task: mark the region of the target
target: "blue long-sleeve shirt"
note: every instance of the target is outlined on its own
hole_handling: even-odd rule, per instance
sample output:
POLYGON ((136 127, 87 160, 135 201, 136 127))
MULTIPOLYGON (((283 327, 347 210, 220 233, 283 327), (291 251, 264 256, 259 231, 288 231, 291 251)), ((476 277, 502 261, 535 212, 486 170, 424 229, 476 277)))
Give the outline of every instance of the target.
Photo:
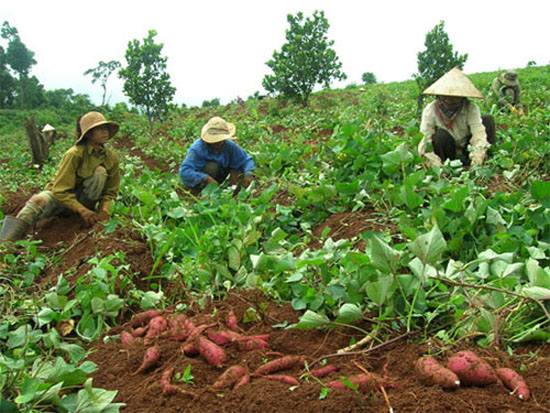
POLYGON ((252 157, 242 148, 230 140, 225 140, 221 153, 216 153, 210 150, 207 143, 199 138, 189 147, 186 157, 182 163, 179 170, 179 174, 185 186, 190 187, 194 187, 201 183, 208 175, 200 171, 205 167, 206 163, 212 161, 218 163, 222 168, 241 171, 244 175, 248 175, 255 167, 252 157))

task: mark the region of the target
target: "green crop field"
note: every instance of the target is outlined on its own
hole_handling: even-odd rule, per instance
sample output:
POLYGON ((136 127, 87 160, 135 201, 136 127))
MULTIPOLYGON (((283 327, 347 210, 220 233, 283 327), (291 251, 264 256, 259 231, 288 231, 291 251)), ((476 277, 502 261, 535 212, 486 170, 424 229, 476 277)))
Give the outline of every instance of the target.
MULTIPOLYGON (((35 235, 11 245, 0 244, 0 382, 2 411, 117 411, 115 391, 94 387, 89 377, 98 367, 86 358, 94 342, 117 341, 119 332, 104 335, 127 322, 135 312, 167 308, 185 313, 192 303, 204 309, 211 300, 223 300, 231 291, 256 290, 273 302, 292 305, 300 320, 280 326, 306 330, 354 326, 378 345, 405 333, 421 342, 434 339, 443 347, 466 341, 480 350, 498 348, 511 355, 525 343, 548 343, 550 333, 550 66, 519 69, 525 115, 500 112, 489 99, 477 101, 483 114, 493 114, 497 126, 496 143, 486 164, 467 169, 453 161, 440 168, 426 168, 416 150, 420 138, 415 81, 369 85, 314 92, 307 108, 271 99, 249 99, 243 104, 174 110, 150 133, 147 118, 117 109, 107 115, 121 124, 121 130, 109 144, 121 155, 122 187, 111 218, 98 232, 81 234, 48 247, 35 235), (189 146, 200 134, 201 127, 210 116, 220 116, 237 125, 237 142, 255 158, 257 181, 236 195, 228 185, 206 187, 198 197, 185 192, 177 172, 189 146), (130 259, 126 249, 141 240, 143 265, 130 259), (78 406, 91 406, 95 399, 104 401, 103 410, 82 410, 78 406), (79 250, 80 260, 69 261, 66 256, 79 250), (96 239, 91 247, 85 237, 96 239)), ((23 123, 33 113, 39 123, 51 123, 72 136, 73 118, 46 111, 0 111, 0 219, 13 213, 51 178, 64 151, 72 145, 71 138, 59 140, 51 147, 50 159, 41 169, 33 166, 23 123)), ((469 75, 471 80, 486 97, 496 72, 469 75)), ((239 319, 252 321, 261 308, 250 307, 239 319)))

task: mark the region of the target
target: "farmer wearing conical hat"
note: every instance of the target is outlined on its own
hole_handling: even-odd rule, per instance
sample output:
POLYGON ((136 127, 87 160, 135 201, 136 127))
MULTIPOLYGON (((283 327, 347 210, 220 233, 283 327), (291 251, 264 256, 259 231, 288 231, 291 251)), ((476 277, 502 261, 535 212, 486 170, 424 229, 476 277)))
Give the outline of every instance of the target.
POLYGON ((211 183, 220 184, 229 176, 231 185, 240 185, 247 187, 253 179, 252 171, 255 167, 253 159, 247 152, 234 142, 236 129, 235 125, 219 117, 213 117, 202 127, 201 136, 189 148, 186 157, 180 166, 179 175, 184 185, 197 191, 211 183))
POLYGON ((418 153, 425 158, 428 166, 440 165, 447 160, 461 159, 464 165, 481 165, 487 156, 487 149, 495 140, 495 126, 493 117, 489 115, 482 117, 478 106, 467 98, 482 98, 483 96, 467 77, 461 72, 459 68, 455 67, 426 89, 423 93, 435 95, 436 99, 425 107, 423 112, 420 129, 423 136, 418 146, 418 153), (428 150, 429 146, 433 147, 433 151, 428 150))
POLYGON ((98 222, 108 219, 112 202, 117 196, 120 184, 119 163, 116 153, 104 145, 119 131, 119 125, 115 122, 106 120, 101 113, 91 111, 76 119, 76 142, 64 155, 53 179, 46 185, 45 190, 31 197, 16 217, 5 217, 0 236, 0 240, 16 240, 22 238, 28 228, 42 218, 75 213, 79 214, 86 226, 90 226, 98 222))
POLYGON ((518 106, 520 102, 521 93, 518 79, 517 78, 517 72, 513 71, 507 71, 494 79, 492 85, 492 94, 497 103, 500 107, 504 107, 514 112, 518 112, 518 106))

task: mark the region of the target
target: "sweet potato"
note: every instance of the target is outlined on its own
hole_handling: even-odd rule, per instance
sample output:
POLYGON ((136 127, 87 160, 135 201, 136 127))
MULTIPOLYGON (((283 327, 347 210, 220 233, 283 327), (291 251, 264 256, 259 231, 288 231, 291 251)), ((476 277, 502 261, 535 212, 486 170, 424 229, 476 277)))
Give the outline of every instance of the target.
POLYGON ((135 337, 141 337, 145 335, 147 331, 148 327, 139 327, 132 330, 132 335, 135 337))
POLYGON ((444 388, 454 388, 459 387, 460 381, 457 375, 452 371, 442 366, 434 357, 421 357, 416 361, 415 366, 416 371, 425 379, 432 383, 438 384, 444 388))
POLYGON ((293 386, 295 386, 299 385, 299 381, 295 378, 291 376, 285 375, 262 375, 261 378, 277 381, 293 386))
POLYGON ((133 335, 126 331, 122 331, 120 336, 120 340, 123 345, 126 346, 131 346, 135 343, 134 342, 135 339, 133 335))
POLYGON ((239 331, 238 320, 233 310, 231 309, 228 313, 226 320, 226 325, 230 330, 235 331, 239 331))
POLYGON ((248 339, 245 341, 239 340, 238 342, 238 346, 239 350, 244 351, 251 351, 260 349, 264 349, 269 347, 269 344, 265 341, 261 339, 257 339, 253 338, 252 339, 248 339))
POLYGON ((303 365, 305 361, 305 357, 301 356, 286 356, 271 361, 257 368, 251 376, 261 376, 284 370, 288 370, 298 365, 303 365))
POLYGON ((197 396, 193 393, 180 388, 180 387, 176 386, 171 383, 171 379, 173 374, 174 368, 168 368, 162 373, 161 378, 161 386, 162 392, 164 396, 169 396, 178 393, 189 395, 194 398, 197 396))
POLYGON ((197 341, 197 345, 200 353, 206 360, 210 365, 217 367, 222 367, 226 360, 226 354, 224 350, 220 347, 208 339, 202 336, 198 336, 197 341))
POLYGON ((160 359, 161 355, 160 349, 156 346, 152 346, 146 350, 144 356, 143 361, 141 365, 132 375, 137 375, 135 374, 141 373, 147 370, 157 364, 160 359))
POLYGON ((213 390, 220 390, 235 387, 244 377, 249 376, 248 370, 240 365, 235 365, 225 370, 219 377, 210 387, 213 390))
POLYGON ((339 370, 339 367, 332 365, 328 365, 321 368, 314 370, 310 372, 311 376, 318 378, 321 378, 331 373, 339 370))
POLYGON ((149 323, 149 328, 145 337, 145 341, 147 342, 154 338, 159 336, 166 330, 168 326, 168 322, 163 316, 158 316, 151 319, 149 323))
POLYGON ((164 315, 171 312, 170 310, 147 310, 149 311, 142 312, 134 315, 130 321, 130 326, 133 328, 141 327, 147 325, 152 318, 164 315))
POLYGON ((496 383, 498 379, 492 367, 487 362, 480 358, 474 353, 470 351, 460 351, 449 358, 447 364, 447 368, 456 374, 462 384, 483 386, 496 383))
POLYGON ((185 343, 182 347, 183 353, 187 356, 191 357, 195 356, 199 354, 199 350, 197 344, 194 342, 188 342, 190 343, 185 343))
POLYGON ((224 345, 228 344, 241 337, 241 335, 235 332, 227 330, 217 331, 212 330, 214 329, 207 329, 207 337, 213 342, 218 345, 224 345))
POLYGON ((508 368, 497 368, 495 371, 497 376, 510 391, 511 389, 512 394, 517 394, 520 399, 526 401, 530 398, 530 392, 528 387, 523 377, 516 372, 512 369, 508 368))
POLYGON ((242 376, 241 378, 235 385, 233 388, 233 390, 235 390, 249 383, 250 381, 250 376, 247 369, 246 375, 242 376))
MULTIPOLYGON (((371 374, 361 373, 351 377, 347 378, 350 383, 354 386, 360 391, 371 391, 374 389, 379 389, 379 385, 376 379, 371 374)), ((343 389, 347 387, 343 380, 339 379, 340 380, 335 380, 325 384, 325 386, 334 389, 343 389)))

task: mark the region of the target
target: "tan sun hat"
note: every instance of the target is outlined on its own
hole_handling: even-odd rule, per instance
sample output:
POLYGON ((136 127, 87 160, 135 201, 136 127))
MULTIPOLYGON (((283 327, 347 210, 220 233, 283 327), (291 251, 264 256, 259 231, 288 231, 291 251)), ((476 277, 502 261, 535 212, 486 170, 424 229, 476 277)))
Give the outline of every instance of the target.
POLYGON ((468 97, 473 98, 484 98, 481 93, 458 67, 455 67, 448 72, 426 89, 423 94, 446 96, 468 97))
POLYGON ((236 126, 232 123, 226 121, 220 117, 213 117, 201 128, 201 139, 207 143, 214 143, 229 139, 237 139, 234 135, 236 130, 236 126))
POLYGON ((119 129, 118 123, 111 121, 107 121, 104 116, 100 113, 95 111, 91 111, 83 115, 80 119, 79 124, 80 122, 81 135, 77 139, 76 144, 80 143, 88 132, 94 128, 104 125, 107 125, 109 129, 109 139, 113 137, 117 133, 119 129))
POLYGON ((517 79, 517 72, 511 70, 501 74, 500 79, 500 81, 504 84, 508 86, 515 86, 519 84, 519 83, 517 79))
POLYGON ((44 132, 55 131, 55 128, 49 124, 46 124, 42 129, 41 131, 44 132))

